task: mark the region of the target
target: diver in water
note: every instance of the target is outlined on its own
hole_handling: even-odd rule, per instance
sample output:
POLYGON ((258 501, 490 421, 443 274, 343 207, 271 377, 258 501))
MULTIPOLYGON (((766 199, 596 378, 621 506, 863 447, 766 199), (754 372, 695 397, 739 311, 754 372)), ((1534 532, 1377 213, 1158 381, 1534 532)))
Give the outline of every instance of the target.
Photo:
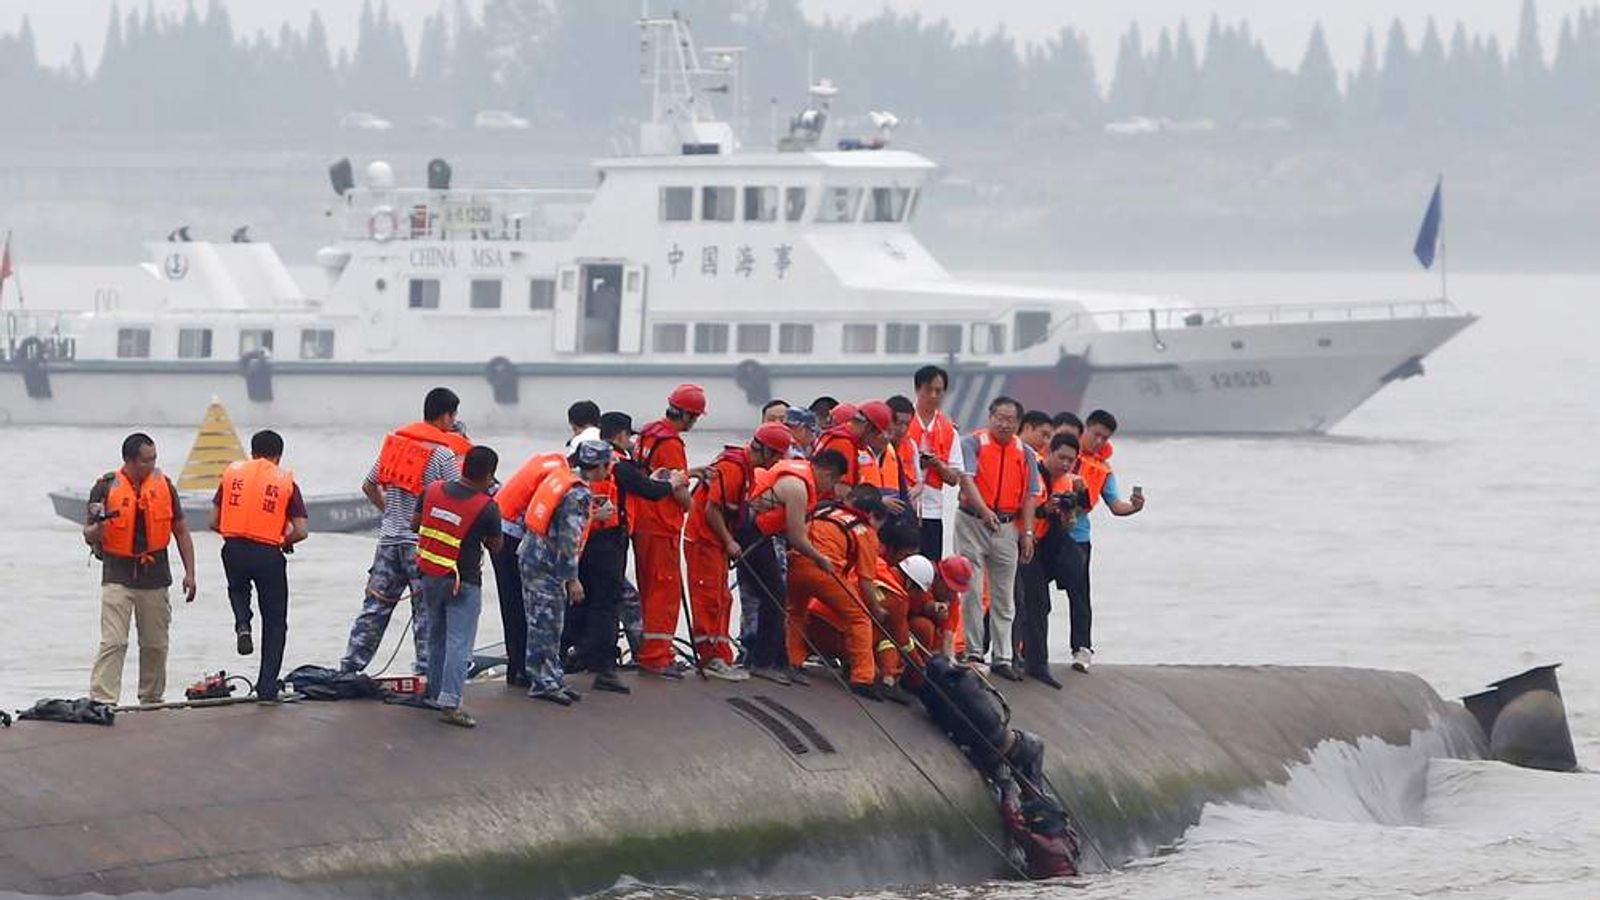
POLYGON ((1023 851, 1028 877, 1039 879, 1077 875, 1079 850, 1078 841, 1064 806, 1047 784, 1043 772, 1044 743, 1035 735, 1010 727, 1010 710, 1003 697, 970 667, 956 664, 942 654, 929 657, 915 691, 936 724, 957 744, 998 794, 1002 814, 1013 842, 1023 851))

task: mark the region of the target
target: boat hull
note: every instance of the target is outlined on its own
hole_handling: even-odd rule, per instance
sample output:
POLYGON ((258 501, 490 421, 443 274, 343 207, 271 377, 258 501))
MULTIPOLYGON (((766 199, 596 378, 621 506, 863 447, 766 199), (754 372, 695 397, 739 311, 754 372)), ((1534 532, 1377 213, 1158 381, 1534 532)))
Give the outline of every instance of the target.
MULTIPOLYGON (((362 494, 305 496, 308 517, 307 530, 314 533, 345 533, 369 531, 378 528, 382 513, 362 494)), ((68 490, 52 491, 49 496, 56 514, 79 525, 86 521, 88 497, 86 493, 68 490)), ((210 494, 189 492, 180 494, 183 510, 191 522, 210 522, 211 500, 210 494)))

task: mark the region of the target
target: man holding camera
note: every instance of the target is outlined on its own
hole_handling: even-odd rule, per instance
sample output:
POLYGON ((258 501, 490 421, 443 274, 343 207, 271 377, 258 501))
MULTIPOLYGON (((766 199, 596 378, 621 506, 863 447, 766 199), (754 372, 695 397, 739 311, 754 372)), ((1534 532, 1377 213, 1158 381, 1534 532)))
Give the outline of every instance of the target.
POLYGON ((1072 667, 1079 672, 1087 672, 1093 657, 1093 647, 1091 638, 1092 612, 1090 596, 1091 525, 1089 514, 1102 500, 1114 516, 1130 516, 1143 510, 1145 503, 1142 488, 1135 486, 1130 497, 1124 500, 1108 459, 1112 454, 1110 439, 1117 429, 1117 420, 1110 412, 1097 408, 1086 417, 1075 471, 1084 484, 1085 494, 1083 507, 1071 529, 1071 542, 1064 542, 1060 581, 1069 598, 1072 660, 1072 667))
POLYGON ((1020 646, 1018 652, 1025 674, 1056 689, 1063 687, 1049 670, 1049 616, 1052 607, 1050 593, 1051 579, 1057 578, 1064 544, 1070 542, 1070 533, 1079 512, 1086 505, 1087 497, 1081 480, 1074 475, 1080 443, 1074 435, 1063 433, 1052 436, 1040 456, 1041 489, 1035 528, 1038 549, 1033 562, 1019 567, 1017 587, 1018 595, 1017 636, 1020 646))

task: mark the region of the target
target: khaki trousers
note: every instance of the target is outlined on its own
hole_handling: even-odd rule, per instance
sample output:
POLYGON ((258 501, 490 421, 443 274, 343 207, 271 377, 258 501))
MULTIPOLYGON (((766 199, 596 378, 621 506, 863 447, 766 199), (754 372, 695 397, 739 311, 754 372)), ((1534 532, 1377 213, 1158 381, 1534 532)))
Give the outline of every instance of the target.
POLYGON ((1010 663, 1012 651, 1012 627, 1015 616, 1014 589, 1019 557, 1018 530, 1014 524, 1004 522, 996 532, 990 533, 977 517, 959 511, 956 515, 955 550, 973 564, 975 576, 968 590, 962 597, 962 615, 967 653, 982 655, 985 617, 982 601, 984 582, 987 575, 991 601, 988 613, 991 663, 1010 663))
POLYGON ((161 702, 165 691, 171 609, 167 588, 137 589, 115 584, 102 585, 101 640, 91 675, 90 694, 92 700, 115 704, 120 702, 122 675, 128 646, 131 618, 137 630, 139 657, 138 701, 145 704, 161 702))

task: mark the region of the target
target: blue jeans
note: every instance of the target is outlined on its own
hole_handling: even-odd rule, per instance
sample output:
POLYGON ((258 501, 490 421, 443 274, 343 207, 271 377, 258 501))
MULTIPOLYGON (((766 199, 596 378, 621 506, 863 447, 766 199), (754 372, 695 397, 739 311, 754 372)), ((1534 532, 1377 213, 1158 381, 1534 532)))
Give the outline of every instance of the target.
POLYGON ((429 636, 430 658, 433 662, 428 677, 426 696, 442 708, 460 707, 463 686, 472 661, 472 652, 481 608, 482 586, 461 582, 458 593, 455 579, 451 576, 423 576, 422 592, 431 626, 429 636))

